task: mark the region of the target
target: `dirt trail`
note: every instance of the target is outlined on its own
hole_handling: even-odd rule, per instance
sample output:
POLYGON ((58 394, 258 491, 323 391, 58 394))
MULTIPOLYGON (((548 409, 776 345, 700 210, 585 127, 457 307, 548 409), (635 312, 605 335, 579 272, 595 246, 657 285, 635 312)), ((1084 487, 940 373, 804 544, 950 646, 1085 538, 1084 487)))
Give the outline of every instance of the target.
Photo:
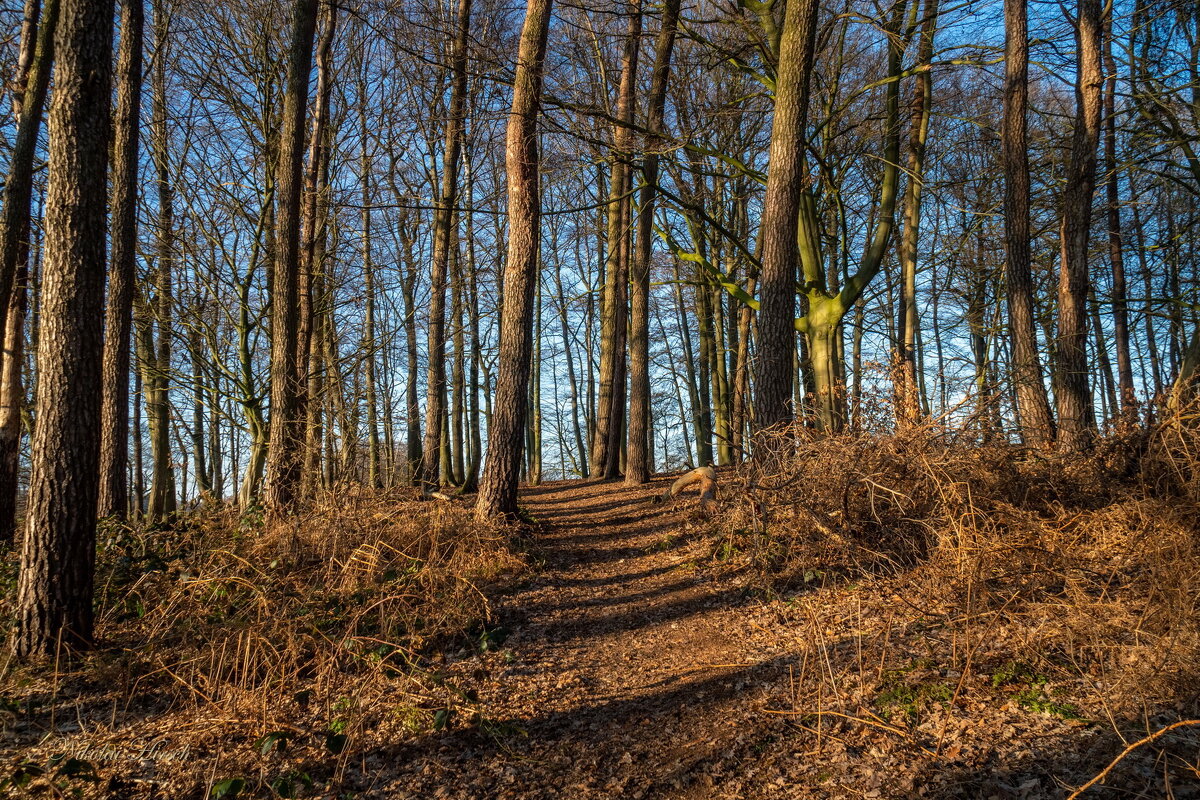
POLYGON ((498 798, 587 797, 706 798, 756 796, 755 764, 746 763, 782 723, 761 713, 769 695, 778 695, 794 659, 783 656, 784 640, 763 628, 767 611, 738 587, 697 579, 682 534, 695 498, 672 505, 649 502, 670 484, 663 478, 633 490, 616 483, 570 481, 529 488, 522 493, 522 505, 543 527, 536 546, 546 563, 529 582, 498 602, 499 620, 512 633, 502 646, 509 652, 479 660, 487 674, 481 698, 491 736, 462 732, 391 754, 408 762, 408 774, 388 787, 389 796, 498 798))

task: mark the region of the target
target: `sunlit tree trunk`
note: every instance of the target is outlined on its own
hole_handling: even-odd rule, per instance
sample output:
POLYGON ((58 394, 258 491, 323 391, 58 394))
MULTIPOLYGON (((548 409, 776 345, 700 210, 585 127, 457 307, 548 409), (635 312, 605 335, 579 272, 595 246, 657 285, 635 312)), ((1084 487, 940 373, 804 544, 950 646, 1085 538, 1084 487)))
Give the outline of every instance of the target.
POLYGON ((904 229, 899 254, 901 272, 898 329, 899 342, 897 372, 897 421, 902 425, 914 425, 921 416, 917 345, 919 323, 916 293, 917 253, 920 236, 922 201, 925 178, 925 156, 932 104, 931 65, 938 12, 938 0, 926 0, 917 57, 917 67, 922 70, 914 77, 916 85, 910 107, 908 179, 904 201, 904 229))
POLYGON ((176 506, 176 488, 170 441, 171 404, 169 395, 172 349, 172 308, 175 249, 174 189, 171 183, 166 88, 166 58, 170 35, 170 15, 166 0, 157 0, 153 6, 155 49, 152 79, 152 117, 150 142, 158 204, 155 240, 155 264, 154 297, 147 300, 147 338, 143 353, 144 388, 151 449, 152 473, 147 512, 149 522, 161 522, 174 513, 176 506))
POLYGON ((123 0, 122 7, 119 54, 116 73, 117 101, 113 132, 111 250, 105 323, 99 512, 100 517, 125 518, 128 506, 129 386, 133 296, 136 273, 136 228, 139 133, 142 79, 144 12, 142 0, 123 0))
POLYGON ((622 70, 618 91, 607 221, 607 254, 604 272, 604 293, 601 305, 601 341, 596 429, 592 444, 591 473, 610 479, 618 476, 620 464, 620 448, 625 417, 626 346, 628 315, 629 246, 631 233, 629 224, 631 203, 630 193, 631 175, 629 160, 632 138, 630 127, 633 119, 635 86, 642 24, 642 0, 627 0, 625 11, 629 19, 622 58, 622 70))
POLYGON ((501 315, 499 368, 489 429, 489 443, 475 511, 480 520, 517 513, 517 492, 521 461, 533 334, 533 295, 538 283, 540 215, 539 162, 537 126, 550 14, 551 0, 528 0, 515 69, 512 109, 508 121, 506 141, 506 165, 508 188, 509 239, 505 269, 505 301, 501 315))
POLYGON ((755 372, 754 429, 761 431, 793 420, 792 395, 795 332, 796 286, 798 259, 797 241, 804 173, 804 145, 808 114, 809 83, 815 45, 817 3, 813 0, 801 0, 787 4, 780 41, 769 162, 770 166, 764 200, 760 252, 761 272, 759 278, 760 304, 757 316, 758 359, 755 372))
POLYGON ((300 243, 300 271, 302 308, 299 358, 303 363, 305 436, 302 476, 302 495, 310 499, 322 483, 321 461, 324 432, 327 388, 322 363, 325 339, 328 335, 326 252, 328 232, 330 123, 329 109, 334 80, 332 72, 332 48, 338 25, 337 4, 332 0, 321 0, 319 25, 321 30, 315 51, 316 73, 315 102, 309 136, 302 205, 302 227, 300 243))
MULTIPOLYGON (((631 266, 630 394, 626 474, 626 484, 635 485, 649 480, 653 431, 650 426, 649 321, 650 263, 658 169, 660 139, 650 139, 642 165, 644 183, 639 200, 637 220, 637 246, 631 266)), ((655 61, 652 69, 647 127, 653 137, 660 137, 663 131, 666 92, 679 14, 680 0, 667 0, 664 4, 660 29, 655 48, 655 61)))

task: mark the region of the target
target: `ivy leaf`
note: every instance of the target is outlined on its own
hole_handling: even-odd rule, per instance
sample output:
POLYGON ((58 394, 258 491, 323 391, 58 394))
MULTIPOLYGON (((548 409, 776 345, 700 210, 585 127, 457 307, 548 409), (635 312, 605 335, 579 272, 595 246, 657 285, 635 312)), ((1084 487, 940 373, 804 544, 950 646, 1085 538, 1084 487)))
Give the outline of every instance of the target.
POLYGON ((210 796, 211 800, 230 800, 239 796, 247 784, 244 778, 230 778, 218 782, 213 785, 210 791, 210 796))
POLYGON ((282 752, 286 747, 291 736, 290 732, 284 731, 277 731, 268 733, 256 741, 254 745, 255 749, 260 755, 265 756, 276 750, 282 752))

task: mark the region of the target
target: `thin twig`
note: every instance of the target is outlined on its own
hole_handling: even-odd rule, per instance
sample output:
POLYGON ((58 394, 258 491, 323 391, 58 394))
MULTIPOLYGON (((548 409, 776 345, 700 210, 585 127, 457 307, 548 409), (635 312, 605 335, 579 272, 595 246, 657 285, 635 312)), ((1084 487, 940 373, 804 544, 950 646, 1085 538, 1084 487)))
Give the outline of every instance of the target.
POLYGON ((1078 789, 1068 796, 1067 800, 1075 800, 1084 792, 1094 785, 1104 780, 1107 776, 1117 765, 1121 761, 1132 752, 1142 746, 1154 741, 1169 732, 1177 728, 1195 725, 1200 725, 1200 719, 1192 719, 1175 722, 1129 745, 1102 771, 1078 789))

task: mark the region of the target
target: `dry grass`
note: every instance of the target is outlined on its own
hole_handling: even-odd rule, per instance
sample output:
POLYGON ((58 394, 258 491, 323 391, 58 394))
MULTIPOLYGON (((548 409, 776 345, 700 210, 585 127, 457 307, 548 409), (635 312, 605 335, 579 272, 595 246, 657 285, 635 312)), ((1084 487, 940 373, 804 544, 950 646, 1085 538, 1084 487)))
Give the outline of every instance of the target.
POLYGON ((24 790, 42 786, 48 792, 74 788, 104 796, 204 797, 225 779, 245 779, 256 794, 286 796, 354 769, 356 755, 375 745, 409 740, 472 710, 471 692, 457 688, 454 670, 440 653, 466 646, 486 628, 491 613, 482 586, 522 566, 498 531, 475 524, 468 510, 448 502, 417 502, 406 492, 388 495, 346 487, 304 516, 264 531, 260 519, 236 517, 230 510, 198 511, 170 530, 109 529, 102 534, 98 567, 99 650, 45 669, 9 671, 0 690, 10 713, 11 770, 26 762, 30 773, 46 770, 24 790), (62 756, 79 758, 85 778, 62 777, 62 756), (101 780, 86 780, 93 767, 101 780))
MULTIPOLYGON (((931 427, 898 434, 849 434, 828 438, 800 428, 774 438, 771 457, 739 468, 714 529, 710 570, 739 572, 761 590, 789 600, 806 664, 793 686, 793 711, 837 738, 891 716, 908 749, 907 758, 945 776, 945 748, 1005 748, 992 735, 1005 730, 1011 749, 1034 747, 1039 736, 1068 736, 1075 725, 1098 735, 1096 750, 1078 754, 1078 777, 1093 775, 1123 743, 1197 712, 1200 655, 1200 429, 1174 418, 1155 427, 1106 437, 1087 458, 1063 458, 1007 446, 958 443, 953 433, 931 427), (954 734, 976 727, 984 734, 978 739, 954 734)), ((1169 792, 1172 780, 1200 781, 1195 729, 1173 732, 1139 767, 1129 762, 1118 771, 1136 791, 1169 792)), ((969 776, 949 792, 984 791, 969 776)), ((916 770, 912 787, 924 780, 916 770)))

